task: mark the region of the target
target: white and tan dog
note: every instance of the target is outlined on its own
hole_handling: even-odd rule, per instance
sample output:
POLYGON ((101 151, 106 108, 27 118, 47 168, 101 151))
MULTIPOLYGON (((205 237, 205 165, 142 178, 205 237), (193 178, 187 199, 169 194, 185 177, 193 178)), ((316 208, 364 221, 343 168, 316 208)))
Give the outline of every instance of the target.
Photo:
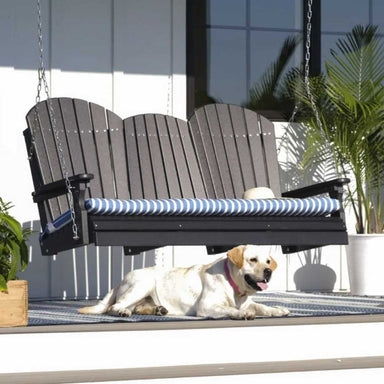
POLYGON ((200 316, 215 318, 229 317, 233 319, 253 319, 257 316, 285 316, 289 314, 289 310, 279 307, 271 307, 261 304, 255 303, 250 296, 267 288, 267 284, 277 266, 276 262, 270 255, 270 247, 264 246, 242 245, 228 251, 227 257, 223 257, 207 265, 197 265, 187 268, 181 268, 165 269, 157 266, 136 270, 128 273, 120 285, 110 291, 97 305, 80 309, 79 313, 90 314, 98 314, 107 313, 119 316, 129 316, 133 313, 139 314, 200 316))

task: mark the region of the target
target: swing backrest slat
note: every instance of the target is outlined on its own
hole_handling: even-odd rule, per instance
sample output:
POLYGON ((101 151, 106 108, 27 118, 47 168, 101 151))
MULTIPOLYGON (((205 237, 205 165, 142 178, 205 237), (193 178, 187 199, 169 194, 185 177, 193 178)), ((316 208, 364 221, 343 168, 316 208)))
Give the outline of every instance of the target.
MULTIPOLYGON (((195 197, 190 175, 189 166, 185 155, 185 151, 183 147, 183 143, 180 137, 185 134, 189 134, 189 131, 187 123, 169 116, 167 116, 166 120, 168 127, 168 133, 170 137, 171 145, 177 172, 182 197, 187 198, 191 198, 195 197)), ((172 183, 172 180, 168 181, 172 183)))
MULTIPOLYGON (((244 191, 244 181, 242 175, 240 164, 240 150, 235 139, 239 137, 239 133, 233 129, 231 107, 231 106, 220 104, 215 108, 211 108, 214 115, 216 112, 218 122, 217 135, 222 139, 224 156, 222 158, 222 162, 228 165, 228 172, 227 179, 222 182, 232 184, 231 197, 241 197, 244 191)), ((238 127, 238 122, 235 126, 238 127)))
POLYGON ((190 126, 194 144, 198 156, 199 166, 202 173, 203 179, 207 195, 207 197, 218 198, 224 198, 224 192, 219 169, 209 126, 206 114, 204 109, 200 109, 190 118, 190 126))
MULTIPOLYGON (((52 133, 47 103, 43 102, 39 104, 38 111, 38 116, 36 120, 36 113, 34 107, 27 116, 27 122, 30 127, 34 127, 35 137, 35 146, 36 150, 34 152, 36 163, 40 165, 34 173, 34 178, 35 188, 53 181, 62 178, 61 170, 58 164, 58 157, 52 133)), ((56 198, 50 200, 47 204, 47 214, 46 216, 47 220, 51 220, 59 214, 64 206, 64 201, 65 197, 60 197, 60 199, 56 198)), ((27 150, 31 150, 29 146, 27 150)))
POLYGON ((125 148, 127 155, 127 164, 129 179, 129 187, 130 195, 132 199, 140 199, 143 195, 142 182, 141 177, 139 160, 138 153, 137 139, 135 131, 134 120, 131 118, 123 121, 124 127, 125 144, 125 148))
POLYGON ((66 130, 66 134, 68 143, 68 147, 70 152, 71 163, 73 168, 73 173, 76 174, 86 173, 86 166, 85 166, 78 125, 77 124, 77 117, 75 112, 74 103, 72 99, 68 98, 60 98, 59 101, 61 109, 64 126, 66 130))
POLYGON ((102 196, 102 187, 99 167, 98 162, 98 154, 96 148, 94 136, 93 126, 90 113, 89 103, 83 100, 75 99, 73 101, 77 124, 79 134, 86 172, 94 175, 94 178, 90 184, 89 193, 90 197, 97 197, 102 196))
POLYGON ((267 173, 265 167, 266 156, 261 138, 262 138, 260 129, 259 128, 259 116, 251 111, 245 109, 244 113, 247 135, 248 135, 249 145, 253 149, 250 152, 250 156, 252 160, 252 169, 255 179, 255 185, 260 186, 269 186, 267 173))
MULTIPOLYGON (((244 115, 244 109, 236 106, 230 105, 228 108, 228 113, 230 117, 230 124, 228 124, 228 129, 232 137, 228 138, 228 134, 225 140, 230 140, 235 143, 231 145, 237 148, 237 151, 233 149, 233 154, 238 153, 238 161, 235 161, 236 167, 235 172, 239 172, 239 178, 242 177, 243 185, 245 190, 252 188, 256 185, 256 182, 252 163, 250 147, 250 142, 244 115), (233 126, 235 123, 236 128, 231 127, 230 131, 229 125, 233 126)), ((239 184, 241 184, 239 179, 239 184)))
POLYGON ((277 157, 276 152, 276 141, 273 123, 264 117, 259 115, 259 120, 262 137, 262 141, 264 148, 263 152, 265 155, 264 163, 266 167, 266 172, 268 179, 267 185, 274 191, 277 196, 280 196, 281 192, 280 187, 279 170, 277 157))
POLYGON ((145 123, 146 129, 146 136, 148 140, 148 144, 149 154, 151 160, 151 164, 153 169, 153 173, 154 183, 156 191, 156 197, 160 197, 169 196, 165 170, 164 166, 162 153, 156 121, 156 115, 151 115, 149 114, 144 116, 145 123))
POLYGON ((140 196, 148 199, 156 199, 155 185, 152 164, 150 156, 149 146, 147 134, 146 129, 146 123, 144 115, 140 115, 133 118, 135 130, 137 141, 138 155, 140 167, 140 172, 143 190, 143 194, 144 195, 140 196))
POLYGON ((182 120, 178 119, 177 122, 179 128, 180 136, 186 163, 187 164, 189 173, 193 197, 206 198, 207 194, 205 189, 201 170, 198 163, 198 153, 193 143, 191 133, 190 124, 182 120))
POLYGON ((111 149, 110 151, 109 136, 110 133, 107 125, 105 109, 97 104, 90 103, 90 111, 94 137, 97 154, 97 162, 99 169, 100 178, 101 182, 103 197, 110 199, 116 198, 114 178, 114 171, 112 166, 111 149))
POLYGON ((178 180, 177 170, 172 149, 171 140, 167 127, 166 116, 157 114, 159 115, 155 115, 157 134, 159 141, 162 155, 165 174, 165 178, 167 182, 169 196, 176 198, 181 198, 182 194, 180 184, 177 182, 169 182, 169 180, 178 180))
POLYGON ((125 144, 124 128, 122 119, 114 113, 106 110, 108 126, 110 134, 110 148, 115 181, 116 195, 121 199, 129 199, 130 195, 128 178, 127 161, 127 156, 125 144))

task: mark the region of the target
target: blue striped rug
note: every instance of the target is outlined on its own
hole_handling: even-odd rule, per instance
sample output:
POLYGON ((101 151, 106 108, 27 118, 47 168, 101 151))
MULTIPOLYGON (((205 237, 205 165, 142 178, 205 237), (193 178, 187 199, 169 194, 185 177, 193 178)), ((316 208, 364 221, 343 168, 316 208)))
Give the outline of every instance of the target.
MULTIPOLYGON (((283 306, 291 311, 290 317, 326 316, 384 314, 384 297, 361 297, 337 294, 307 294, 301 293, 290 292, 286 293, 259 293, 256 297, 256 302, 273 306, 283 306)), ((29 302, 29 326, 105 323, 128 322, 145 322, 158 321, 162 322, 173 321, 198 321, 207 320, 207 318, 202 318, 186 316, 164 316, 134 315, 129 318, 119 318, 108 315, 83 315, 78 313, 77 309, 85 306, 92 305, 97 301, 40 301, 40 302, 29 302)))

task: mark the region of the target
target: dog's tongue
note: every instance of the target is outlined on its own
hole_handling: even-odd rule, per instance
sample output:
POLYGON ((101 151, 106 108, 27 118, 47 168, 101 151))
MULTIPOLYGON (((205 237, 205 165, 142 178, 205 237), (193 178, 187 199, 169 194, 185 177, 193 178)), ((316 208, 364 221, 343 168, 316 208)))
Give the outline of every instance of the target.
POLYGON ((266 283, 261 282, 257 282, 258 287, 262 290, 266 290, 268 288, 268 284, 266 283))

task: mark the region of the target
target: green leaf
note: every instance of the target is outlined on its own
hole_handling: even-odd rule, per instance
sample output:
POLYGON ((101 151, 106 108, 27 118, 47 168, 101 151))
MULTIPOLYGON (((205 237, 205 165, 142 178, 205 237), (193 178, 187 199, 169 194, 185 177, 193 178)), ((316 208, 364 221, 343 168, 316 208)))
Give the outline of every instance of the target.
POLYGON ((13 240, 9 240, 9 248, 11 256, 11 261, 9 273, 8 278, 8 280, 14 280, 19 270, 19 267, 21 259, 19 244, 13 240))
POLYGON ((7 289, 7 282, 4 277, 0 274, 0 291, 6 291, 7 289))
POLYGON ((21 267, 21 271, 24 271, 26 268, 28 264, 29 260, 29 255, 28 248, 25 242, 22 242, 20 245, 20 257, 21 267))
POLYGON ((4 281, 16 279, 17 272, 25 270, 28 263, 28 249, 26 244, 26 240, 31 231, 27 229, 23 229, 20 223, 15 219, 9 215, 8 211, 11 207, 10 203, 5 203, 0 197, 0 275, 4 281))
POLYGON ((0 216, 0 220, 8 226, 11 232, 17 239, 20 242, 24 240, 23 230, 19 222, 9 215, 7 214, 3 214, 0 216))

